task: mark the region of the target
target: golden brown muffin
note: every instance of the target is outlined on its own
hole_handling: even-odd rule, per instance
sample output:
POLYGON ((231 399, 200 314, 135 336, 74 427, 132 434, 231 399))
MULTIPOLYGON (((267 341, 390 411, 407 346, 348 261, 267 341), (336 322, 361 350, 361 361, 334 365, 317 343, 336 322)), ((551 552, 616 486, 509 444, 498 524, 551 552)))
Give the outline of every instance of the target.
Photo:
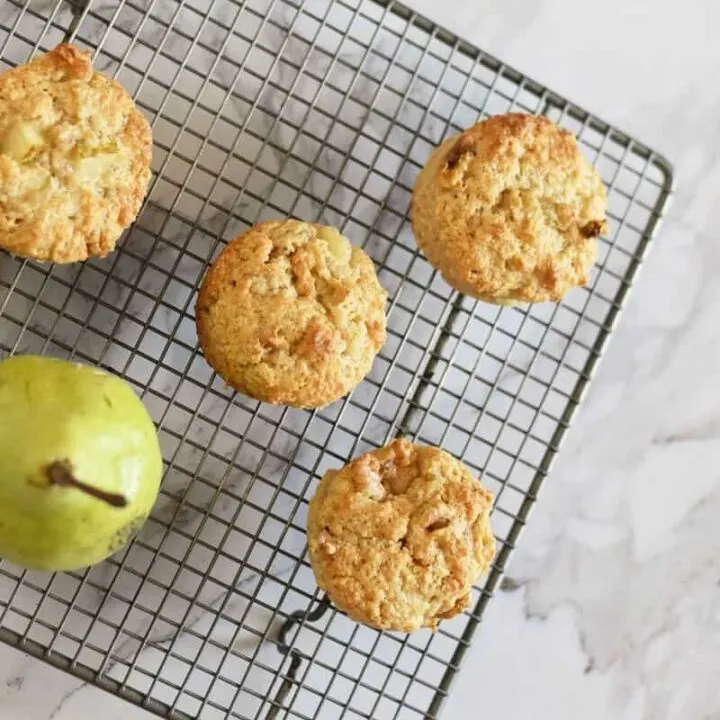
POLYGON ((207 361, 228 384, 247 395, 266 402, 304 408, 324 407, 347 394, 365 378, 386 337, 386 293, 379 284, 373 263, 361 249, 355 247, 334 228, 290 219, 260 223, 232 241, 211 266, 202 284, 196 308, 198 335, 207 361))
POLYGON ((0 248, 35 259, 64 263, 105 256, 114 249, 117 240, 139 212, 151 175, 152 132, 148 123, 123 87, 117 82, 93 71, 90 55, 66 43, 22 66, 0 74, 0 248))
POLYGON ((586 284, 597 253, 596 237, 605 231, 606 188, 592 165, 581 153, 574 136, 543 117, 511 114, 493 117, 444 142, 431 155, 414 188, 412 207, 412 224, 419 247, 451 286, 463 293, 492 303, 507 304, 561 300, 573 287, 586 284))
POLYGON ((409 632, 424 627, 436 628, 441 619, 449 618, 463 611, 471 603, 471 585, 487 572, 495 556, 495 543, 489 519, 493 496, 476 479, 464 464, 439 448, 417 446, 404 439, 394 441, 385 448, 362 455, 340 470, 330 470, 324 476, 310 504, 308 520, 308 542, 310 559, 319 587, 327 592, 334 604, 354 619, 380 629, 409 632))

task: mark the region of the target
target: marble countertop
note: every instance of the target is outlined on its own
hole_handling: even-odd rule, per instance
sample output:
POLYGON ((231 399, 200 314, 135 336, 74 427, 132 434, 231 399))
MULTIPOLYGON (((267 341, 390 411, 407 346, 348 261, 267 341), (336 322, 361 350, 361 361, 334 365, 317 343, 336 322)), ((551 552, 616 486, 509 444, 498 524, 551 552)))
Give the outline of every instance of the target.
MULTIPOLYGON (((549 720, 720 720, 720 695, 715 674, 720 650, 720 400, 720 296, 713 273, 720 265, 720 252, 714 244, 719 210, 720 158, 720 46, 716 38, 720 5, 712 0, 611 0, 583 11, 572 0, 444 0, 409 0, 408 4, 663 152, 675 164, 678 192, 659 239, 645 265, 599 371, 511 562, 502 589, 490 605, 443 715, 459 720, 476 718, 479 706, 488 717, 549 720)), ((4 646, 0 646, 0 715, 8 720, 138 720, 152 716, 4 646)))

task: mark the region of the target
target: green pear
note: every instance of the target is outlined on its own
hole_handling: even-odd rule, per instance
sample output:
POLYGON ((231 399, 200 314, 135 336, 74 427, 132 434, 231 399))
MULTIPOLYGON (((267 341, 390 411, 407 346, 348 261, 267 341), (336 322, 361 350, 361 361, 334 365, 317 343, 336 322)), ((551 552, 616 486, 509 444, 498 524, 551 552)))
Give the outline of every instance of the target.
POLYGON ((57 359, 34 356, 18 356, 0 362, 0 557, 27 568, 53 571, 77 569, 98 563, 128 543, 145 521, 157 499, 163 466, 157 434, 152 419, 141 400, 124 380, 95 368, 57 359))

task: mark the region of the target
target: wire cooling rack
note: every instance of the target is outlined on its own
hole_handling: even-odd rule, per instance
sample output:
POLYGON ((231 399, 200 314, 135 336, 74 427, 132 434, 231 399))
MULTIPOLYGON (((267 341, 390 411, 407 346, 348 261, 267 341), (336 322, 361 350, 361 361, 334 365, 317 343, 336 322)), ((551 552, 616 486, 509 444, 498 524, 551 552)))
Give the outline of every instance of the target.
POLYGON ((129 0, 109 3, 92 0, 5 0, 0 6, 0 68, 11 67, 67 38, 94 51, 97 67, 118 77, 153 122, 155 136, 154 177, 147 204, 117 253, 104 260, 66 266, 40 265, 0 254, 0 354, 39 352, 95 363, 134 382, 158 424, 166 465, 162 494, 151 519, 129 550, 86 572, 47 576, 0 563, 0 639, 159 714, 178 718, 435 718, 596 364, 671 193, 671 169, 661 157, 628 136, 397 4, 372 0, 129 0), (561 304, 499 309, 453 293, 418 253, 407 221, 411 187, 432 146, 482 117, 512 110, 546 114, 576 133, 610 188, 610 229, 588 288, 575 291, 561 304), (207 266, 226 242, 255 221, 288 214, 336 225, 373 256, 390 297, 389 338, 366 381, 348 398, 316 413, 263 405, 231 392, 211 371, 198 352, 193 314, 196 289, 207 266), (383 634, 351 622, 321 599, 305 556, 306 504, 323 472, 402 433, 444 447, 474 467, 497 497, 493 518, 500 554, 486 583, 476 588, 473 611, 442 624, 437 633, 383 634))

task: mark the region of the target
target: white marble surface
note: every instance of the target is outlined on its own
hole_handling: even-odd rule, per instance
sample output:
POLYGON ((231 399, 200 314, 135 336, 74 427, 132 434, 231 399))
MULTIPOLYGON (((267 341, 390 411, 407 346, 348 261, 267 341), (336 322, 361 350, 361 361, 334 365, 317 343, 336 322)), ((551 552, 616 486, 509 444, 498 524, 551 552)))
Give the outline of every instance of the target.
MULTIPOLYGON (((486 717, 550 720, 714 720, 720 719, 720 695, 715 674, 720 647, 720 470, 720 323, 720 295, 714 273, 720 270, 720 251, 715 243, 720 214, 716 198, 720 181, 720 93, 717 89, 720 60, 716 29, 720 24, 720 6, 712 0, 610 0, 587 9, 569 0, 486 0, 480 4, 463 0, 412 0, 412 6, 661 150, 675 163, 679 190, 661 236, 645 266, 599 372, 510 564, 504 590, 493 600, 443 715, 458 720, 476 718, 480 707, 486 717)), ((9 720, 138 720, 149 715, 0 645, 0 715, 9 720)))

